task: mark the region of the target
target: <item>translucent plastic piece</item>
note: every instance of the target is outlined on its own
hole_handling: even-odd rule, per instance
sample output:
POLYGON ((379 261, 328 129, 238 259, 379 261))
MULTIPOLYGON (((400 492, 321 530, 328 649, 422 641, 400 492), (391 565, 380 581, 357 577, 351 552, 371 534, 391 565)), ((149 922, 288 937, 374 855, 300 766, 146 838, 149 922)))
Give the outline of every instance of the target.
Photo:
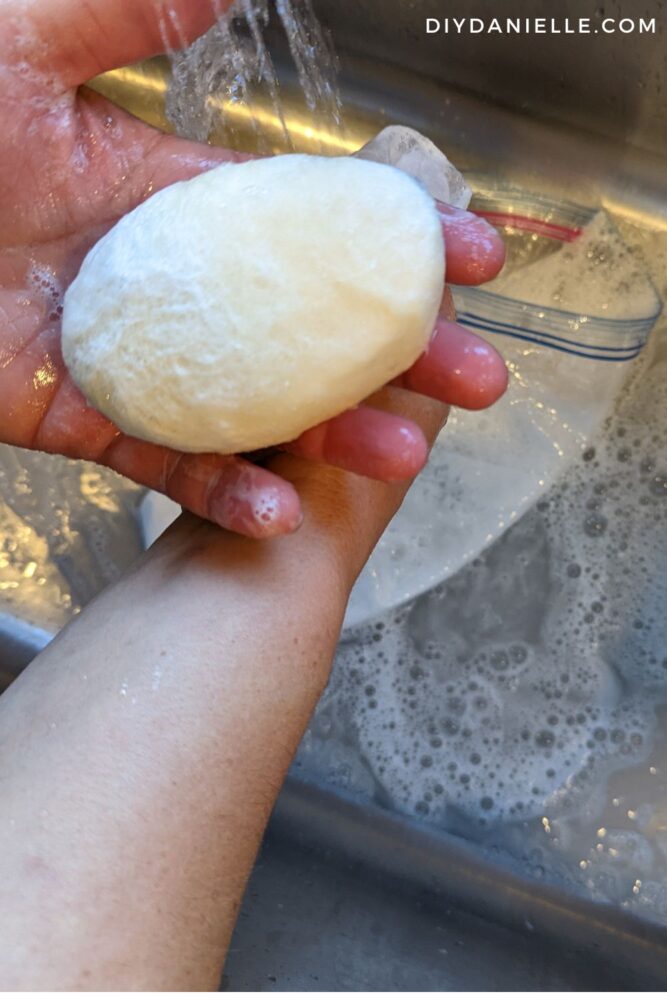
POLYGON ((459 208, 467 208, 471 198, 471 191, 462 175, 447 158, 430 140, 413 129, 402 126, 389 126, 353 155, 359 158, 392 165, 418 180, 435 199, 459 208))
POLYGON ((499 191, 485 202, 486 216, 501 219, 511 238, 512 263, 500 280, 480 289, 461 287, 453 289, 459 322, 483 336, 503 354, 510 372, 509 392, 489 412, 452 411, 446 429, 432 451, 428 465, 410 491, 402 507, 386 531, 355 586, 345 622, 352 627, 444 581, 472 561, 533 505, 581 454, 611 412, 629 374, 644 367, 645 342, 660 312, 660 296, 648 278, 645 257, 655 263, 656 253, 652 248, 644 255, 630 246, 605 215, 580 207, 571 232, 572 242, 561 242, 563 236, 540 235, 548 218, 554 231, 565 229, 557 224, 573 208, 517 191, 508 196, 499 191), (589 289, 591 306, 602 315, 566 311, 569 304, 584 304, 589 289), (544 254, 531 264, 527 250, 544 254), (532 297, 555 306, 529 304, 532 297))
MULTIPOLYGON (((519 301, 579 314, 581 328, 574 340, 586 339, 587 327, 594 318, 623 321, 648 319, 649 323, 656 318, 661 309, 661 302, 656 289, 646 273, 644 262, 625 242, 605 211, 598 211, 574 241, 564 243, 555 253, 515 270, 508 269, 493 282, 486 286, 486 291, 519 301)), ((607 341, 613 336, 614 327, 605 331, 607 341)))

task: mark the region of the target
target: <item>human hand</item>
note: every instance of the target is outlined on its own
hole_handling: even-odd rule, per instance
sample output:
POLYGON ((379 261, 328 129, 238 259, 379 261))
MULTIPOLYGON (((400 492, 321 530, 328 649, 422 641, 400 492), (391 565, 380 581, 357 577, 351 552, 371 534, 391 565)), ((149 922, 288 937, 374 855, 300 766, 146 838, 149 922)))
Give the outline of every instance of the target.
MULTIPOLYGON (((95 94, 77 87, 95 74, 180 45, 202 33, 214 18, 211 0, 172 0, 168 8, 178 11, 179 25, 167 16, 167 5, 134 0, 42 0, 7 0, 0 29, 0 125, 4 141, 0 177, 0 440, 14 445, 96 461, 167 495, 194 513, 240 533, 259 538, 287 533, 300 525, 301 507, 297 489, 277 472, 238 456, 188 455, 126 436, 87 403, 66 372, 60 352, 60 299, 89 249, 117 220, 160 188, 241 156, 158 133, 95 94), (256 511, 271 508, 275 515, 267 523, 256 511), (272 503, 261 503, 268 492, 272 503)), ((406 405, 387 407, 386 394, 311 430, 284 450, 387 482, 411 479, 426 461, 428 446, 422 427, 407 415, 406 405)), ((405 389, 454 405, 477 409, 490 404, 505 390, 506 372, 496 352, 456 324, 448 299, 428 352, 397 382, 405 389)), ((494 277, 504 261, 501 241, 487 224, 468 213, 441 206, 447 249, 447 277, 457 283, 480 283, 494 277)))

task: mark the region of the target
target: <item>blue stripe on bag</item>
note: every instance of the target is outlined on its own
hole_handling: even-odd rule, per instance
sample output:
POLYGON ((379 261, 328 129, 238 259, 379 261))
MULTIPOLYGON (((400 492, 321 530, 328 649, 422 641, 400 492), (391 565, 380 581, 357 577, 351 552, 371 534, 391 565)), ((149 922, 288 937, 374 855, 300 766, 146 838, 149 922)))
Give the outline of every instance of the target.
MULTIPOLYGON (((573 312, 512 299, 481 288, 459 286, 452 289, 460 323, 473 329, 512 337, 519 340, 587 359, 617 362, 630 361, 640 353, 662 311, 662 305, 653 316, 625 319, 608 319, 603 316, 586 316, 573 312)), ((516 189, 499 187, 493 178, 483 175, 472 175, 469 179, 475 190, 472 209, 480 213, 516 214, 523 220, 533 218, 536 224, 581 230, 593 217, 597 209, 566 201, 556 202, 550 197, 516 189)))
POLYGON ((631 360, 637 356, 643 348, 645 341, 624 348, 620 347, 610 347, 585 350, 588 345, 577 343, 577 347, 585 348, 583 350, 575 349, 574 341, 570 347, 567 341, 534 331, 529 331, 523 328, 503 326, 466 313, 458 314, 458 321, 465 327, 508 336, 524 341, 547 347, 565 353, 589 359, 617 362, 623 362, 631 360), (598 352, 602 350, 613 352, 619 352, 612 355, 598 352))

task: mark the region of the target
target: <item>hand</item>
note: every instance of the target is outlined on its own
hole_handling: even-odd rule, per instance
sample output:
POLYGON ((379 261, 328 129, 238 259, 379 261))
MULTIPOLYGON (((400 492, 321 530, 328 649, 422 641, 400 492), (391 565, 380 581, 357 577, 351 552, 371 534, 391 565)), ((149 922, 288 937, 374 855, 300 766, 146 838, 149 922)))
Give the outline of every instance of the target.
MULTIPOLYGON (((301 503, 294 485, 275 472, 238 456, 187 455, 126 436, 87 403, 66 372, 60 352, 60 300, 88 250, 117 220, 160 188, 241 156, 158 133, 95 94, 77 88, 95 74, 177 46, 203 32, 214 18, 211 0, 179 0, 168 5, 180 15, 178 25, 164 13, 158 0, 40 0, 39 4, 7 0, 0 25, 0 125, 4 147, 0 164, 0 440, 14 445, 96 461, 170 497, 192 511, 229 529, 254 537, 285 534, 301 522, 301 503), (257 519, 256 508, 276 511, 270 523, 257 519), (257 502, 268 492, 273 503, 257 502)), ((304 434, 284 450, 386 482, 406 481, 426 462, 428 445, 422 428, 405 414, 405 406, 387 406, 385 394, 304 434)), ((506 370, 495 351, 456 324, 448 297, 428 352, 396 384, 457 407, 480 408, 493 402, 506 389, 506 370)), ((447 245, 447 277, 457 283, 480 283, 493 277, 503 264, 502 241, 485 222, 466 212, 440 206, 447 245)))

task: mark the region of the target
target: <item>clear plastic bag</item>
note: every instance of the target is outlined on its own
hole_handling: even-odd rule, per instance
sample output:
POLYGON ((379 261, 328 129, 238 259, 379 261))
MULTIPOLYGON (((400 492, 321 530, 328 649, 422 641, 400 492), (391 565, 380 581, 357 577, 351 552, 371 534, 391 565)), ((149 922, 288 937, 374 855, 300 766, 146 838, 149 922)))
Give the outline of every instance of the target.
MULTIPOLYGON (((359 624, 443 581, 482 552, 527 510, 582 451, 608 414, 631 369, 641 362, 642 352, 663 305, 638 256, 626 246, 609 218, 594 208, 546 198, 540 194, 498 187, 486 177, 468 177, 475 192, 471 208, 503 230, 508 246, 508 262, 501 278, 482 288, 453 288, 459 321, 494 344, 505 357, 511 374, 509 393, 487 413, 453 411, 424 471, 410 490, 401 510, 386 531, 354 589, 346 617, 346 626, 359 624)), ((466 181, 440 150, 414 130, 396 126, 385 130, 355 155, 391 164, 417 178, 437 198, 465 209, 472 193, 466 181)), ((148 543, 176 516, 176 505, 151 493, 142 507, 144 537, 148 543)))
POLYGON ((454 411, 431 456, 430 464, 413 486, 403 506, 378 545, 352 595, 345 624, 355 625, 440 583, 478 555, 525 512, 580 453, 608 415, 630 371, 642 361, 641 354, 663 305, 644 268, 643 261, 626 245, 608 217, 590 207, 549 200, 538 194, 494 187, 483 178, 472 178, 475 193, 471 207, 504 231, 508 244, 508 266, 499 280, 481 288, 453 288, 459 321, 494 344, 506 359, 511 374, 508 394, 485 414, 454 411))

